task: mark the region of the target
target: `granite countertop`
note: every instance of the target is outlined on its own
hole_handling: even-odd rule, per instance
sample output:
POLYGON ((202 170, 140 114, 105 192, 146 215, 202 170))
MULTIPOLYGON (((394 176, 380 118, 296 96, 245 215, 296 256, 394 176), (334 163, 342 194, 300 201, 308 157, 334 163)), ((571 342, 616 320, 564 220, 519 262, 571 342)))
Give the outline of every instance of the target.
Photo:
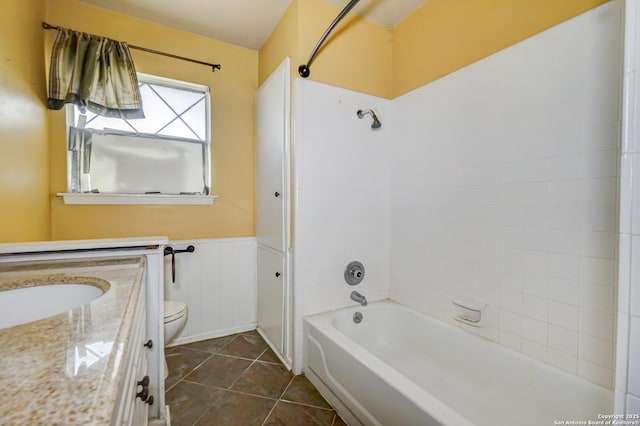
POLYGON ((55 316, 28 323, 0 329, 0 421, 1 425, 110 425, 124 370, 123 358, 131 332, 135 309, 144 280, 145 258, 141 255, 115 258, 26 262, 0 264, 0 291, 36 284, 82 282, 108 289, 105 294, 85 305, 55 316))

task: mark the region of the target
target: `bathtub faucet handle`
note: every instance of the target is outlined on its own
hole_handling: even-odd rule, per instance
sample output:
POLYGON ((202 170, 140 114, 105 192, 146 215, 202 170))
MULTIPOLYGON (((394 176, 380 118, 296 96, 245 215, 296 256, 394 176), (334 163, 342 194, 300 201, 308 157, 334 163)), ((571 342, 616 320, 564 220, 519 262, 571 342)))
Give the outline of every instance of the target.
POLYGON ((361 304, 361 306, 366 306, 368 303, 365 296, 356 291, 352 291, 350 295, 350 299, 356 302, 361 304))
POLYGON ((364 266, 361 262, 357 261, 351 261, 347 266, 344 272, 344 278, 347 284, 354 286, 360 284, 363 280, 365 275, 365 271, 364 266))
POLYGON ((350 272, 350 275, 354 278, 358 279, 362 277, 363 274, 361 270, 356 269, 352 269, 350 272))

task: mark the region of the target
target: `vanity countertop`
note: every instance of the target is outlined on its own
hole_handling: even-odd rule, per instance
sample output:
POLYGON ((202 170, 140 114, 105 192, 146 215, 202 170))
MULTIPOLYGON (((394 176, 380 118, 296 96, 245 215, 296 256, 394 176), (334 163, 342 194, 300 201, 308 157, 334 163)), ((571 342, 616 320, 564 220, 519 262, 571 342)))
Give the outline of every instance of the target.
POLYGON ((0 421, 1 425, 110 425, 124 370, 123 355, 130 338, 136 304, 144 284, 145 256, 125 256, 107 258, 20 262, 0 264, 0 290, 16 288, 35 283, 78 282, 82 280, 104 287, 104 281, 108 282, 110 290, 90 303, 61 314, 33 322, 0 329, 0 421))

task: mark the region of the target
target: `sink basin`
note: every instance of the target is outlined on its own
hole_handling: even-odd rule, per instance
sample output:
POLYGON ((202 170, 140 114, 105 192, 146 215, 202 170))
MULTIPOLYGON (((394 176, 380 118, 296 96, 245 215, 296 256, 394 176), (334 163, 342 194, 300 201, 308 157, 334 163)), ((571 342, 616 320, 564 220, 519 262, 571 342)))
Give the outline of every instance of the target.
POLYGON ((59 314, 88 303, 103 295, 105 291, 97 286, 84 283, 58 283, 54 284, 40 285, 8 290, 0 292, 0 329, 27 323, 59 314))

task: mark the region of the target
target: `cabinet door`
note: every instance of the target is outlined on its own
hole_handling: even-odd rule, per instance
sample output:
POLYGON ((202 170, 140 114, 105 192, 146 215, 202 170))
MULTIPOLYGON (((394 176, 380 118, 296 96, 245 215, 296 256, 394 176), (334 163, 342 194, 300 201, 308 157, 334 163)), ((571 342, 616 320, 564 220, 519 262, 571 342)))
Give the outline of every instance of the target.
POLYGON ((266 248, 258 248, 257 262, 258 266, 258 326, 264 333, 274 347, 282 354, 284 349, 283 332, 283 323, 285 315, 284 304, 285 295, 284 290, 285 277, 284 260, 283 254, 266 248))
MULTIPOLYGON (((147 329, 146 290, 144 284, 140 291, 128 342, 123 357, 124 372, 122 378, 119 398, 114 409, 114 418, 111 424, 120 426, 147 425, 149 410, 149 405, 135 395, 143 389, 137 383, 148 375, 147 349, 143 344, 147 337, 147 329)), ((154 399, 158 398, 154 394, 154 399)))
POLYGON ((258 90, 257 94, 256 163, 256 199, 257 205, 256 234, 258 243, 271 247, 277 250, 284 251, 286 242, 286 208, 288 195, 285 168, 288 164, 286 160, 286 147, 288 131, 288 81, 287 74, 288 68, 281 67, 273 73, 258 90))

